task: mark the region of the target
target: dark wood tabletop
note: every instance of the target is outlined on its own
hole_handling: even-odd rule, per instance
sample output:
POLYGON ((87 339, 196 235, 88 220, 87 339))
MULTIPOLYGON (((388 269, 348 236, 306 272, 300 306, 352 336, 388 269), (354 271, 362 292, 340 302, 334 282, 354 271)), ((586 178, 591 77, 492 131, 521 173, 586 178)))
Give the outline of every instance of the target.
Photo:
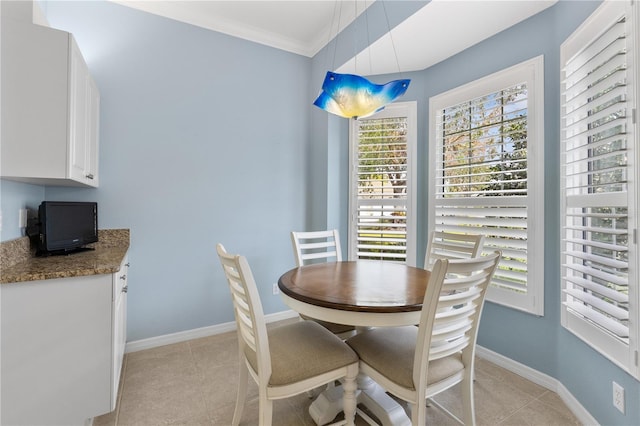
POLYGON ((411 312, 420 311, 429 278, 429 271, 399 263, 361 260, 357 261, 330 262, 304 266, 292 269, 281 276, 278 283, 281 292, 293 299, 317 306, 338 310, 377 313, 411 312))

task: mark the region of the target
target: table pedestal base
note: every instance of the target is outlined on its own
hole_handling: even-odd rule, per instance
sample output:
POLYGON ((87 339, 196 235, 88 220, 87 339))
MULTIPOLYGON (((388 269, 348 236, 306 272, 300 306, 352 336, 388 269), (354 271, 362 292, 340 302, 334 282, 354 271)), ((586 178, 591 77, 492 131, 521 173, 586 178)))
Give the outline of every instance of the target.
MULTIPOLYGON (((392 398, 380 387, 376 385, 373 389, 369 389, 361 391, 358 397, 358 403, 363 405, 372 414, 380 421, 382 426, 411 426, 411 422, 404 409, 397 401, 392 398)), ((368 423, 372 425, 378 424, 365 412, 357 408, 357 414, 361 416, 368 423)))
MULTIPOLYGON (((309 407, 309 413, 314 421, 318 425, 325 425, 334 419, 339 413, 343 411, 343 406, 342 397, 343 391, 342 386, 333 386, 328 388, 318 395, 318 397, 313 401, 309 407)), ((355 391, 358 398, 360 391, 355 391)))
MULTIPOLYGON (((380 387, 374 383, 374 385, 357 391, 357 403, 362 405, 381 422, 381 426, 410 426, 411 422, 403 408, 380 387)), ((317 425, 324 425, 332 421, 343 410, 342 395, 342 386, 335 386, 327 389, 320 394, 309 407, 309 413, 317 425)), ((371 425, 379 424, 371 418, 368 413, 358 408, 356 413, 371 425)))

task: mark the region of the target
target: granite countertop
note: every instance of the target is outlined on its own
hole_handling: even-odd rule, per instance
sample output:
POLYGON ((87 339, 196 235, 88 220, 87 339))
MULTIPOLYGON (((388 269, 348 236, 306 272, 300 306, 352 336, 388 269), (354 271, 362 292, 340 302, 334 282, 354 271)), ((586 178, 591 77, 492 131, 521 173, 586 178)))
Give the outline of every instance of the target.
POLYGON ((65 255, 41 257, 34 257, 32 252, 24 249, 24 241, 20 239, 6 243, 2 243, 2 256, 0 260, 0 284, 23 282, 61 278, 102 274, 110 274, 118 271, 129 247, 129 229, 119 230, 99 230, 99 242, 93 245, 94 250, 65 255))

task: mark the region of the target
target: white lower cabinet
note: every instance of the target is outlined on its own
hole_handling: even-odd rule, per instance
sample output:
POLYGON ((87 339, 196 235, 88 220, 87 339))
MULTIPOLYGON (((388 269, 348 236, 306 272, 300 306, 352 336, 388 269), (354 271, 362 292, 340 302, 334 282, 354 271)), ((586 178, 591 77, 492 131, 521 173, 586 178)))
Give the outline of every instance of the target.
POLYGON ((83 425, 88 419, 112 411, 115 407, 126 338, 126 317, 127 261, 126 257, 117 273, 7 284, 0 285, 1 320, 0 375, 1 384, 0 425, 83 425))

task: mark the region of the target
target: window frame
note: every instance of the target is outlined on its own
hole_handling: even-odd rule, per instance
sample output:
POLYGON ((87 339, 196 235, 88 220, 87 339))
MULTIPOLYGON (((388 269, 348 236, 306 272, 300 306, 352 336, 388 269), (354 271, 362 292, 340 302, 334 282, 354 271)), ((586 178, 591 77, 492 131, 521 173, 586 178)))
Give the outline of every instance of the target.
MULTIPOLYGON (((562 231, 559 239, 562 255, 562 261, 560 278, 561 286, 561 325, 612 362, 636 378, 640 379, 640 368, 638 364, 638 351, 640 347, 640 268, 640 252, 637 240, 638 213, 640 209, 640 166, 640 134, 637 121, 637 99, 640 99, 640 79, 638 75, 640 55, 640 8, 637 3, 606 1, 569 36, 561 46, 560 68, 561 82, 564 81, 564 67, 572 58, 586 50, 594 40, 598 40, 613 24, 624 16, 629 25, 626 33, 628 42, 626 51, 627 57, 626 82, 627 88, 624 93, 627 100, 625 108, 631 110, 626 119, 627 134, 632 133, 627 140, 629 148, 627 157, 628 187, 626 192, 628 224, 627 228, 628 238, 628 316, 629 334, 627 343, 604 331, 596 325, 574 313, 566 306, 567 298, 564 290, 571 286, 566 282, 564 244, 565 235, 564 226, 567 220, 568 202, 566 196, 566 186, 563 179, 561 185, 561 199, 560 214, 562 231)), ((565 146, 565 134, 561 131, 561 166, 563 173, 566 162, 565 146)), ((561 92, 561 129, 564 125, 563 113, 565 109, 564 83, 561 92)))
MULTIPOLYGON (((429 191, 428 230, 435 230, 436 216, 435 212, 436 200, 438 150, 441 145, 442 135, 438 135, 437 115, 446 108, 515 86, 526 82, 528 91, 527 120, 527 265, 535 265, 527 270, 527 291, 523 294, 490 286, 487 292, 487 300, 491 302, 539 316, 544 315, 544 177, 544 57, 541 55, 432 97, 429 101, 429 191), (535 209, 535 214, 529 214, 529 209, 535 209)), ((485 250, 492 249, 485 243, 485 250)))
POLYGON ((358 166, 358 140, 359 122, 384 118, 407 117, 407 189, 406 212, 406 264, 410 266, 416 266, 417 226, 417 203, 416 199, 417 187, 416 155, 417 151, 417 101, 405 101, 403 102, 395 102, 385 107, 385 109, 369 117, 356 120, 350 120, 349 125, 349 200, 348 211, 349 215, 348 236, 348 260, 358 260, 357 251, 357 237, 358 180, 357 176, 358 166))

